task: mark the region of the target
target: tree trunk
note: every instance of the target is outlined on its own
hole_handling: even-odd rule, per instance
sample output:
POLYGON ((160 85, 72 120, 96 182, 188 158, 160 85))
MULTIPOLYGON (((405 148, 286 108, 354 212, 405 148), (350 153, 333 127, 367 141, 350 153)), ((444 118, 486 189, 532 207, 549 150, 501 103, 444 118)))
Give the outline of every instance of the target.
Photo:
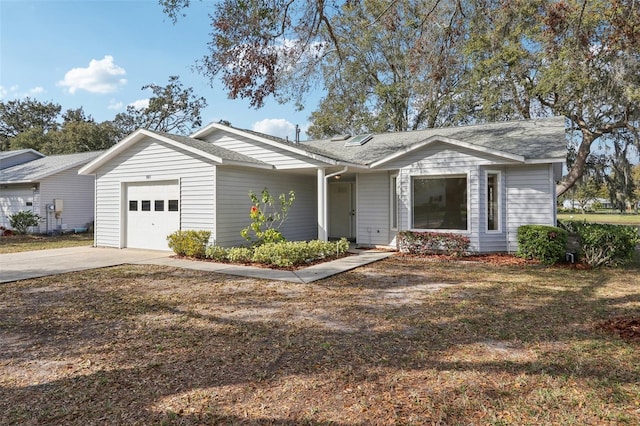
POLYGON ((592 132, 587 129, 581 129, 582 136, 582 140, 577 151, 576 157, 571 169, 570 169, 568 174, 556 187, 556 196, 559 197, 572 187, 584 174, 586 167, 586 163, 591 150, 591 146, 593 143, 600 135, 592 132))

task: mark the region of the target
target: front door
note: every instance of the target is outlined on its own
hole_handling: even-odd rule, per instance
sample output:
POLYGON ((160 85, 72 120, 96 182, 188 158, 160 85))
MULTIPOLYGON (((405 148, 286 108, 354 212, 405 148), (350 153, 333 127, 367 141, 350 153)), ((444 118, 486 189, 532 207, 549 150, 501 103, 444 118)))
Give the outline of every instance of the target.
POLYGON ((345 237, 352 240, 355 236, 355 219, 354 184, 351 182, 342 182, 338 183, 329 183, 329 238, 340 238, 345 237))

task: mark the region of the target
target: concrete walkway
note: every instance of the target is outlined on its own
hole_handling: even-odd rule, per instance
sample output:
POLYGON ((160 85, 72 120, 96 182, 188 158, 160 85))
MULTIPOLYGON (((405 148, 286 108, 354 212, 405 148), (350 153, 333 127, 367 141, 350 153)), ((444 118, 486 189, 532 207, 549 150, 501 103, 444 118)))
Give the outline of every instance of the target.
POLYGON ((8 282, 66 273, 126 264, 150 264, 213 272, 245 277, 293 282, 306 283, 322 279, 389 257, 392 253, 388 252, 353 250, 354 255, 336 260, 315 265, 294 271, 274 270, 274 269, 172 258, 173 252, 131 249, 96 248, 86 246, 4 254, 0 255, 0 283, 8 282))

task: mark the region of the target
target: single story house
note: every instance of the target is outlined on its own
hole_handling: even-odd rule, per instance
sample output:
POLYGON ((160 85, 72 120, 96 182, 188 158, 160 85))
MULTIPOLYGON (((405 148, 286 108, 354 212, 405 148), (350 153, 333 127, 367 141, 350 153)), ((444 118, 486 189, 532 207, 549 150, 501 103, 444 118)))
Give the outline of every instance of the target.
POLYGON ((42 218, 41 224, 32 231, 36 233, 45 233, 70 231, 81 228, 86 228, 93 222, 94 212, 95 181, 93 176, 78 175, 78 170, 103 152, 87 152, 64 155, 45 156, 33 150, 4 151, 0 157, 3 165, 0 169, 0 226, 11 229, 8 216, 23 211, 31 211, 42 218), (20 156, 24 161, 15 162, 20 156))
POLYGON ((82 168, 79 174, 96 176, 96 211, 95 246, 130 247, 167 250, 166 235, 179 229, 210 230, 213 242, 222 246, 244 245, 239 231, 249 224, 250 190, 259 193, 265 187, 274 196, 294 190, 296 198, 287 221, 281 230, 288 240, 324 239, 346 237, 361 246, 395 247, 397 232, 404 230, 451 232, 467 235, 475 252, 504 252, 517 250, 517 227, 526 224, 556 224, 556 183, 560 178, 566 155, 565 118, 515 121, 418 131, 338 137, 296 143, 262 134, 213 123, 187 137, 139 129, 82 168))

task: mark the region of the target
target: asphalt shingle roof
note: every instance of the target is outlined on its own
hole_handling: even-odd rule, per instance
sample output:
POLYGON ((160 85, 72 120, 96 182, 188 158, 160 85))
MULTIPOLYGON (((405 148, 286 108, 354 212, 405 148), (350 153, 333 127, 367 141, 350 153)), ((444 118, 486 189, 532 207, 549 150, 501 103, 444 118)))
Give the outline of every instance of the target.
POLYGON ((79 165, 87 163, 100 155, 104 151, 95 151, 91 152, 86 152, 62 155, 55 155, 41 158, 1 170, 0 171, 0 183, 24 183, 35 182, 43 178, 79 165))
POLYGON ((368 165, 386 158, 402 150, 410 149, 411 147, 428 139, 440 137, 452 139, 473 145, 524 157, 525 160, 544 159, 555 159, 562 160, 566 158, 565 121, 564 116, 544 119, 513 121, 445 128, 436 128, 417 131, 374 134, 372 139, 360 146, 344 146, 349 139, 342 141, 332 141, 328 139, 302 142, 297 146, 335 159, 364 165, 368 165))
POLYGON ((224 160, 239 162, 267 165, 267 163, 239 153, 196 139, 186 136, 176 135, 168 133, 158 132, 152 132, 170 139, 179 143, 199 150, 206 153, 219 157, 224 160))

